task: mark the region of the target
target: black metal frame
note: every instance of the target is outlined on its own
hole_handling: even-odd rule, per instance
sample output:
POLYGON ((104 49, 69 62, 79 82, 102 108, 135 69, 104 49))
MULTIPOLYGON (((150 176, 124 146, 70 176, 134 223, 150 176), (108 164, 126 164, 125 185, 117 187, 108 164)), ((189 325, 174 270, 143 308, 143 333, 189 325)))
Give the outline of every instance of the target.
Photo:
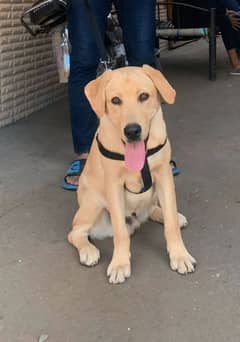
MULTIPOLYGON (((184 3, 178 2, 172 1, 174 2, 162 1, 158 1, 157 4, 157 12, 159 19, 160 17, 160 5, 165 5, 170 4, 175 5, 181 7, 186 7, 194 9, 199 11, 206 12, 209 14, 209 78, 212 82, 216 80, 216 9, 214 8, 210 8, 209 10, 205 8, 200 7, 184 3)), ((191 39, 190 37, 189 41, 193 41, 192 37, 191 39)), ((157 39, 160 36, 158 35, 157 39)))

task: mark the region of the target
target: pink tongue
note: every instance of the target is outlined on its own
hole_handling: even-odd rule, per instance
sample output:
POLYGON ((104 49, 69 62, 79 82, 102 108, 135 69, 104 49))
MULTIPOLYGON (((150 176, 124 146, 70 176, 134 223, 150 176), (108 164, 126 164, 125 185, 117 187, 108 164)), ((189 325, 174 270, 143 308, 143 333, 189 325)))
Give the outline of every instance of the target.
POLYGON ((146 155, 145 149, 145 145, 143 141, 139 142, 129 143, 127 143, 125 147, 125 164, 128 169, 129 170, 134 172, 142 170, 145 160, 145 153, 146 155))

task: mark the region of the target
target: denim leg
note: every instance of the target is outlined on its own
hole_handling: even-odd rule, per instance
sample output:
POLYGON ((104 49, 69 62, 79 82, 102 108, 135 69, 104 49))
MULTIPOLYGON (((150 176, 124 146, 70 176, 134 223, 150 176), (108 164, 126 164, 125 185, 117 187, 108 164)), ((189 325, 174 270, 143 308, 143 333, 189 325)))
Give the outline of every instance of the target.
POLYGON ((239 52, 240 50, 240 31, 238 30, 232 30, 235 32, 233 32, 235 37, 236 47, 239 52))
POLYGON ((154 52, 155 44, 155 10, 156 0, 115 0, 114 2, 117 10, 121 26, 123 30, 123 37, 129 64, 135 66, 140 66, 144 64, 148 64, 155 67, 155 56, 154 52))
POLYGON ((237 44, 236 37, 234 31, 234 30, 231 25, 231 23, 229 19, 226 15, 222 15, 224 16, 219 16, 218 23, 219 26, 221 31, 222 37, 226 50, 229 50, 237 48, 237 44))
MULTIPOLYGON (((98 125, 98 120, 95 113, 92 111, 84 93, 84 88, 87 83, 95 78, 98 64, 100 56, 92 26, 85 7, 83 0, 72 0, 68 16, 69 39, 71 44, 70 63, 69 88, 69 96, 72 134, 74 150, 76 154, 87 152, 89 151, 94 135, 98 125)), ((91 4, 96 16, 101 33, 104 34, 106 26, 107 16, 110 10, 110 0, 91 0, 91 4)))
POLYGON ((239 2, 238 0, 221 0, 221 1, 224 6, 225 7, 231 10, 233 10, 237 12, 240 11, 240 7, 239 2))

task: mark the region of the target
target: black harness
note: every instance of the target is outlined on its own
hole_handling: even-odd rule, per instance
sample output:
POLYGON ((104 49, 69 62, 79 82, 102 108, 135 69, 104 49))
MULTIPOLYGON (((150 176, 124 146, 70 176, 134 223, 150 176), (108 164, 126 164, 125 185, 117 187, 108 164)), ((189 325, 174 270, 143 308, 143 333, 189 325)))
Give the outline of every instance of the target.
MULTIPOLYGON (((142 180, 143 182, 143 186, 139 193, 138 191, 137 193, 131 191, 125 187, 126 190, 132 193, 137 194, 141 194, 149 190, 152 186, 152 179, 148 162, 147 158, 160 151, 166 144, 168 139, 167 140, 167 136, 164 142, 164 143, 157 146, 148 150, 147 151, 144 165, 141 171, 142 180)), ((103 156, 109 159, 115 160, 124 161, 125 159, 124 155, 119 153, 107 150, 102 144, 99 139, 98 134, 96 135, 96 139, 98 146, 99 150, 103 156)), ((147 139, 145 143, 146 144, 147 143, 147 139)))

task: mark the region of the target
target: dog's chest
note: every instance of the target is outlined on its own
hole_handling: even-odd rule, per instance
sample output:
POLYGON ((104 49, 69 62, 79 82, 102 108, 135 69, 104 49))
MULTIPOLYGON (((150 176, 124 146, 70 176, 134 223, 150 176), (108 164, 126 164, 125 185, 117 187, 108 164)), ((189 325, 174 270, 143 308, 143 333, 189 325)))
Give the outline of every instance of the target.
POLYGON ((125 184, 125 201, 126 215, 131 215, 134 211, 135 213, 142 210, 143 209, 145 210, 151 207, 155 199, 155 191, 154 184, 148 191, 140 193, 142 188, 143 188, 143 183, 141 175, 133 174, 131 174, 126 177, 125 184))
POLYGON ((140 193, 143 187, 143 180, 141 175, 140 172, 132 173, 131 174, 130 172, 125 175, 125 180, 124 185, 125 183, 125 188, 129 190, 129 192, 136 193, 140 193))
POLYGON ((152 182, 154 182, 153 175, 153 169, 156 168, 156 163, 158 163, 158 159, 153 157, 149 157, 148 159, 148 163, 144 165, 144 169, 140 172, 126 172, 124 175, 124 184, 125 188, 129 190, 129 192, 131 192, 137 194, 143 192, 150 187, 151 187, 152 182))

